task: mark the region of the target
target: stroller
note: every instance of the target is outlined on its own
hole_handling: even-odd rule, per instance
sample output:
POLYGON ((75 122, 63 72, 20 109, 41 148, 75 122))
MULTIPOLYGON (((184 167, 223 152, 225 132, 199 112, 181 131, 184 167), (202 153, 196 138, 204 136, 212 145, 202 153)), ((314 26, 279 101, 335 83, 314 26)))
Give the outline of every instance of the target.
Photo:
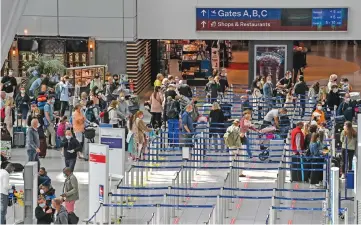
POLYGON ((270 154, 270 148, 269 150, 270 144, 270 140, 276 139, 280 137, 276 134, 278 131, 275 126, 271 126, 269 127, 263 128, 260 132, 259 143, 261 152, 258 157, 261 161, 264 161, 268 159, 270 154))
POLYGON ((85 160, 88 160, 89 158, 89 143, 93 143, 95 142, 94 137, 95 139, 95 130, 98 124, 92 123, 91 124, 86 127, 85 126, 84 137, 84 141, 82 149, 83 156, 85 160))

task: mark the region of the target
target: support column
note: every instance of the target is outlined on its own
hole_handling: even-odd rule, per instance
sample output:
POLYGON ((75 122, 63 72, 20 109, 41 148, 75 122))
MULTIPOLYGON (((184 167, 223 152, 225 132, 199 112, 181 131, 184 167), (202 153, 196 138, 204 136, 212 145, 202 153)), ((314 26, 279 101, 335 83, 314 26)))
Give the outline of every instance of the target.
POLYGON ((34 224, 35 220, 35 209, 37 206, 38 181, 38 163, 36 162, 29 162, 25 165, 24 172, 24 199, 25 197, 24 206, 25 207, 24 214, 24 224, 34 224))

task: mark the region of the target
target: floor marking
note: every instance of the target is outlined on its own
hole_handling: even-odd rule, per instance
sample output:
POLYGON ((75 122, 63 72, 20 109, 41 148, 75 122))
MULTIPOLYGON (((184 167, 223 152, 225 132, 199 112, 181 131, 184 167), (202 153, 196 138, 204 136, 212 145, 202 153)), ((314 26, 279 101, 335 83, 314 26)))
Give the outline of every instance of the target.
MULTIPOLYGON (((246 177, 246 182, 244 184, 244 188, 248 188, 251 177, 248 174, 246 177)), ((239 202, 236 206, 236 209, 240 209, 242 205, 243 201, 242 197, 241 199, 240 197, 239 202)), ((236 218, 232 218, 230 224, 235 224, 236 220, 236 218)), ((256 166, 255 162, 254 164, 253 162, 250 166, 250 168, 255 168, 256 166)), ((251 160, 254 162, 257 160, 254 158, 251 160)))
MULTIPOLYGON (((294 208, 296 205, 296 200, 292 200, 291 204, 291 208, 294 208)), ((299 185, 300 184, 296 183, 293 188, 294 189, 296 190, 299 189, 299 185)), ((288 219, 288 223, 289 225, 293 223, 294 222, 290 219, 289 221, 288 219)))

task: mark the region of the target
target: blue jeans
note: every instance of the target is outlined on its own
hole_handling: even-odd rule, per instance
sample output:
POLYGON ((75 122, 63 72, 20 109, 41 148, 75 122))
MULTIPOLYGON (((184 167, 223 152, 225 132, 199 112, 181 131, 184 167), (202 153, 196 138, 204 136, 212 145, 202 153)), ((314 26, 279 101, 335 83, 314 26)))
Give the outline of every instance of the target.
POLYGON ((242 140, 244 145, 246 145, 246 150, 249 158, 253 157, 252 156, 252 153, 250 148, 250 144, 248 138, 246 137, 245 136, 242 140))
POLYGON ((70 168, 73 172, 75 167, 76 162, 76 158, 71 158, 69 159, 65 159, 65 166, 69 168, 70 168))
POLYGON ((1 213, 0 211, 1 217, 1 224, 6 224, 6 217, 8 205, 8 195, 2 194, 1 195, 1 213))
POLYGON ((174 146, 175 145, 179 146, 179 120, 177 119, 169 119, 168 122, 168 143, 174 146))
POLYGON ((28 160, 29 162, 34 161, 38 162, 38 171, 40 168, 39 154, 34 150, 28 149, 27 152, 28 156, 28 160))

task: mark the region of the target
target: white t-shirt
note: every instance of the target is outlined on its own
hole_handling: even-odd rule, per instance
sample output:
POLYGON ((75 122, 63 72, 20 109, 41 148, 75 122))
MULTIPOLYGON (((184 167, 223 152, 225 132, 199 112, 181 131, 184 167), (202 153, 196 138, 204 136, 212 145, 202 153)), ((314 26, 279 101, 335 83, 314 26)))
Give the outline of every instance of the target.
POLYGON ((271 122, 275 119, 274 118, 279 116, 279 110, 277 109, 273 109, 269 111, 264 118, 264 121, 271 122))
POLYGON ((9 174, 5 169, 1 169, 0 172, 0 193, 6 195, 10 194, 9 193, 9 174))

